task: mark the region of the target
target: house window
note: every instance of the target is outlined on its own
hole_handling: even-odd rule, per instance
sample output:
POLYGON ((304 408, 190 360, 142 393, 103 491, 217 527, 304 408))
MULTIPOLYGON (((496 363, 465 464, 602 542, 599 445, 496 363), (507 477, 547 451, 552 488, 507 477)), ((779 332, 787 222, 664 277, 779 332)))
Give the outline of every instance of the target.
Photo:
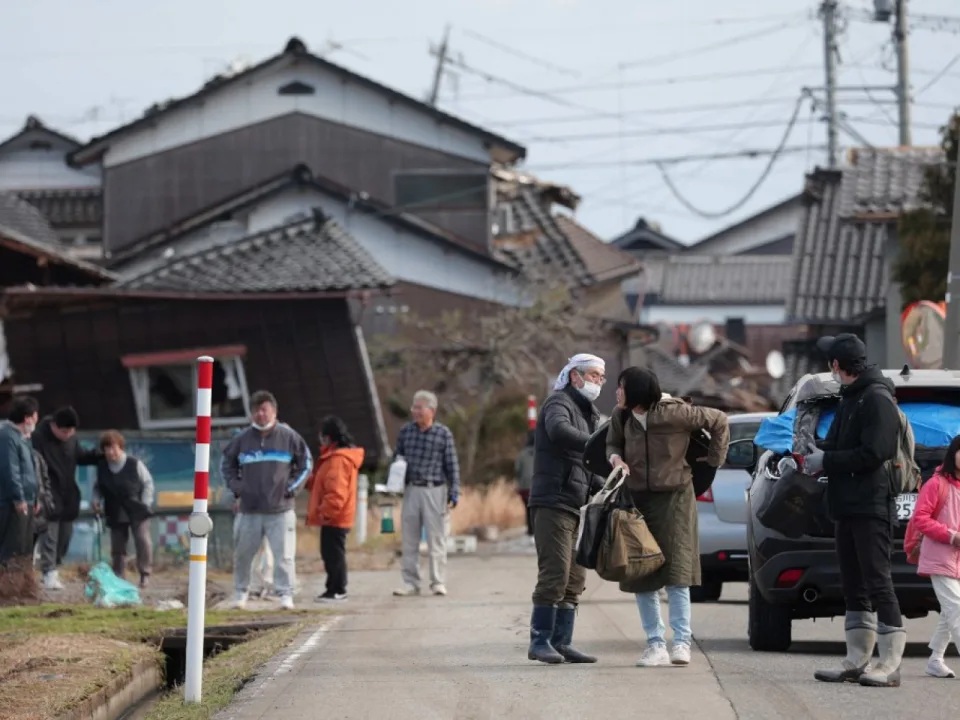
POLYGON ((249 421, 248 391, 243 362, 246 350, 242 345, 193 350, 127 355, 121 359, 129 373, 134 400, 141 429, 170 429, 187 428, 195 426, 197 371, 196 358, 203 355, 214 357, 211 418, 213 425, 240 425, 249 421))
POLYGON ((395 204, 402 209, 415 213, 419 210, 486 210, 488 205, 488 179, 486 173, 466 173, 427 171, 405 171, 394 174, 395 204))
POLYGON ((311 95, 315 93, 314 87, 301 81, 294 81, 279 88, 278 93, 281 95, 311 95))

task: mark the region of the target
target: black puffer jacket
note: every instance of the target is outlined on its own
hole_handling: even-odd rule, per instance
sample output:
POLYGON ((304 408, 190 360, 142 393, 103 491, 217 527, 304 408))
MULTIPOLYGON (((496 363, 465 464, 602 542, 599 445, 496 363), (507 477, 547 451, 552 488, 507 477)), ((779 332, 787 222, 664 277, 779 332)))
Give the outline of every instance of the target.
POLYGON ((894 384, 875 367, 870 367, 850 385, 843 387, 835 418, 824 442, 824 470, 828 480, 827 495, 830 514, 833 519, 848 517, 866 517, 891 518, 895 503, 891 490, 890 461, 895 458, 899 444, 900 418, 894 398, 894 384))
POLYGON ((544 402, 536 426, 534 470, 529 508, 543 507, 561 509, 579 515, 580 507, 586 503, 589 494, 601 488, 602 479, 586 470, 583 463, 583 452, 588 439, 597 426, 600 417, 597 409, 569 384, 565 389, 553 393, 544 402))

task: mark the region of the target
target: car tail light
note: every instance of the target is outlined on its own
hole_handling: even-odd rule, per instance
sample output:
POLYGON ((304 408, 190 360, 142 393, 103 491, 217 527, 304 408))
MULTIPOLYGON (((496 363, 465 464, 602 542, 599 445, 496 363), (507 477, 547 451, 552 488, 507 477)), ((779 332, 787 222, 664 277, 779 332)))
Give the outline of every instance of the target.
POLYGON ((721 562, 725 562, 728 558, 728 554, 724 551, 719 551, 716 556, 717 560, 721 562))
POLYGON ((804 570, 799 568, 793 568, 782 571, 779 575, 776 582, 776 586, 780 588, 789 588, 795 586, 803 576, 804 570))
POLYGON ((714 499, 711 488, 708 488, 704 493, 696 498, 697 502, 713 503, 714 499))

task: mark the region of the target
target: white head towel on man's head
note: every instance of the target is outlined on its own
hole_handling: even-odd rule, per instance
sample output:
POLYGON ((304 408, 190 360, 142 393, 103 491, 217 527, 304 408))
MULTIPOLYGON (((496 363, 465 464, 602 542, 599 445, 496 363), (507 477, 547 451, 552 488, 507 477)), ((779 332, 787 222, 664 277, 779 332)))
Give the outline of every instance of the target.
POLYGON ((562 390, 569 382, 570 370, 580 367, 587 367, 596 368, 602 371, 605 371, 605 361, 601 358, 595 355, 584 353, 580 353, 570 358, 565 366, 558 376, 554 386, 554 390, 562 390))

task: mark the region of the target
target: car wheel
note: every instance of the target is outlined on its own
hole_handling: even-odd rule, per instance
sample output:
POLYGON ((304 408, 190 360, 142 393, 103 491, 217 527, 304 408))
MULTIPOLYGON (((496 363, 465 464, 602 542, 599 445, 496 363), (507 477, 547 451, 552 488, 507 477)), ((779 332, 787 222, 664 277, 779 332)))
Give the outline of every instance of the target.
POLYGON ((690 596, 691 602, 697 603, 718 601, 722 593, 723 584, 721 582, 704 580, 700 586, 690 586, 690 596))
POLYGON ((749 583, 748 632, 750 646, 754 651, 767 652, 783 652, 789 649, 792 642, 792 619, 789 609, 773 605, 767 602, 760 593, 752 577, 749 583))

